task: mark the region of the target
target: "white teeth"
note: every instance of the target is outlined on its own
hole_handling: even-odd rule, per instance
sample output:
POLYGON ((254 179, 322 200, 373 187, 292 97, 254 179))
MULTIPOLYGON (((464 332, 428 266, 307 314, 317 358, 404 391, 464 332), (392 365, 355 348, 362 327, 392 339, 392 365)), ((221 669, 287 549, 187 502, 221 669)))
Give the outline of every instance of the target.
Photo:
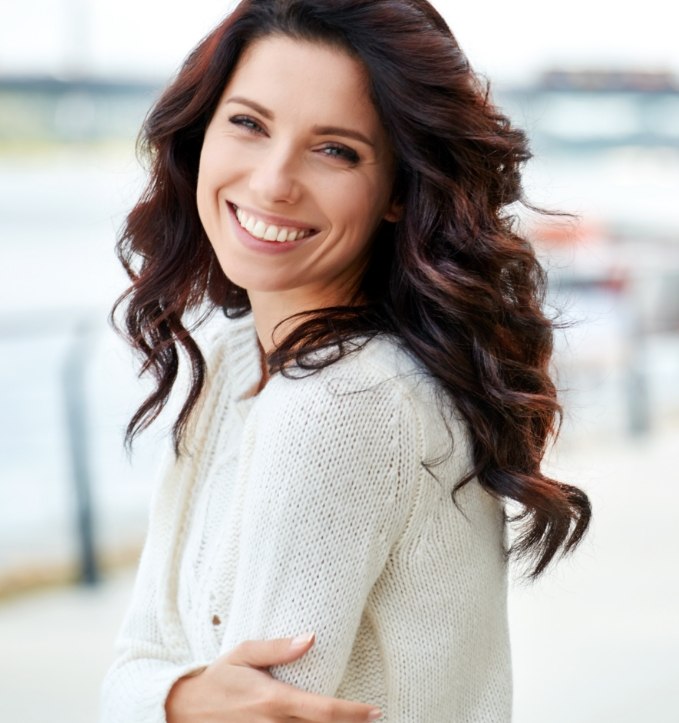
POLYGON ((288 241, 294 241, 305 237, 311 235, 312 231, 308 230, 302 230, 284 227, 280 227, 273 225, 269 225, 253 216, 250 216, 239 208, 234 207, 236 217, 240 225, 244 228, 252 235, 257 238, 268 241, 274 241, 282 243, 288 241))

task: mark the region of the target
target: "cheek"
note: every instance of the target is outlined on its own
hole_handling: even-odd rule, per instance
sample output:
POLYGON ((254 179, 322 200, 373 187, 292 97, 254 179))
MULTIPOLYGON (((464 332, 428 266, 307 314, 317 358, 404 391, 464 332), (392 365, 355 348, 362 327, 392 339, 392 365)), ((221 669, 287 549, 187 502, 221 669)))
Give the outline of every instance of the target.
POLYGON ((373 180, 363 178, 361 183, 354 181, 348 184, 344 183, 342 188, 334 187, 326 196, 326 205, 332 214, 348 228, 358 232, 362 229, 370 228, 382 215, 381 210, 384 204, 382 191, 373 180))
POLYGON ((220 169, 218 164, 210 160, 210 154, 208 153, 201 157, 197 181, 196 192, 196 200, 198 213, 202 223, 206 227, 215 222, 216 215, 219 211, 219 200, 218 196, 223 180, 220 175, 220 169))
POLYGON ((356 244, 361 245, 371 238, 383 217, 386 209, 384 201, 374 189, 364 189, 363 193, 354 196, 351 203, 345 203, 344 213, 348 226, 353 229, 356 244))
POLYGON ((201 154, 198 173, 196 191, 196 200, 200 219, 205 223, 205 215, 207 211, 208 192, 210 171, 209 164, 204 156, 201 154))

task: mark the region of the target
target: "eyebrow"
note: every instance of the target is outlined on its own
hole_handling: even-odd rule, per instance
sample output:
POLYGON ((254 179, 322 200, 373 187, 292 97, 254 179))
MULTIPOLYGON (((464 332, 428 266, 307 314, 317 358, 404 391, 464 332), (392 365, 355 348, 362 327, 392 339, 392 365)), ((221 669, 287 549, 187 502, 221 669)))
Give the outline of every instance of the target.
MULTIPOLYGON (((358 131, 337 126, 323 126, 315 125, 312 129, 315 134, 320 135, 332 135, 341 136, 357 140, 373 148, 376 146, 368 137, 358 131)), ((274 116, 273 112, 256 102, 241 96, 233 96, 224 101, 227 103, 237 103, 248 106, 264 117, 269 120, 273 120, 274 116)))
POLYGON ((318 135, 332 135, 341 136, 357 140, 373 148, 375 147, 373 142, 371 141, 364 135, 358 131, 335 126, 319 126, 315 125, 312 130, 318 135))
POLYGON ((254 101, 238 96, 232 96, 226 100, 226 103, 237 103, 245 105, 251 108, 266 118, 272 120, 274 116, 272 112, 254 101))

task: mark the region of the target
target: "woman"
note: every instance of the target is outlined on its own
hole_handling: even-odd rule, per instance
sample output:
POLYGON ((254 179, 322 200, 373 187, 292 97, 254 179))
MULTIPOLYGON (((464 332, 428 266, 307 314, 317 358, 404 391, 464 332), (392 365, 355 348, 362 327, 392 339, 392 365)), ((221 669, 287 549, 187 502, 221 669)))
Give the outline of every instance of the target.
POLYGON ((440 15, 423 0, 246 0, 195 49, 151 113, 143 130, 152 160, 150 186, 127 219, 119 251, 133 282, 127 296, 126 332, 159 383, 127 428, 130 439, 158 415, 175 384, 181 347, 192 371, 189 393, 174 427, 175 454, 156 496, 133 599, 119 642, 119 656, 104 682, 104 721, 363 721, 380 715, 391 723, 500 722, 511 717, 511 678, 506 612, 506 553, 527 558, 536 577, 560 551, 572 550, 588 526, 590 505, 582 491, 544 477, 539 466, 560 410, 548 372, 553 328, 540 309, 544 278, 529 243, 516 234, 504 207, 521 198, 519 167, 529 156, 524 137, 492 106, 440 15), (222 307, 226 317, 210 344, 206 362, 184 319, 222 307), (505 502, 517 506, 515 541, 507 551, 505 502), (292 642, 306 630, 314 636, 292 642))

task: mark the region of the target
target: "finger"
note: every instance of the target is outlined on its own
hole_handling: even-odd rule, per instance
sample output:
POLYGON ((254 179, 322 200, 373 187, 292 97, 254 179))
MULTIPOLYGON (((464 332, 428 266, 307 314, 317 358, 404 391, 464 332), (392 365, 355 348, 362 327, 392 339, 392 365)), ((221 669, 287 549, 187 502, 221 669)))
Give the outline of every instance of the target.
POLYGON ((293 637, 264 640, 251 640, 242 642, 225 656, 226 661, 234 665, 243 665, 258 668, 287 663, 300 657, 308 651, 315 641, 315 634, 311 633, 293 637))
POLYGON ((282 711, 292 718, 315 723, 362 723, 379 720, 382 712, 374 706, 354 701, 343 700, 302 691, 292 686, 281 684, 286 691, 277 691, 282 711))

